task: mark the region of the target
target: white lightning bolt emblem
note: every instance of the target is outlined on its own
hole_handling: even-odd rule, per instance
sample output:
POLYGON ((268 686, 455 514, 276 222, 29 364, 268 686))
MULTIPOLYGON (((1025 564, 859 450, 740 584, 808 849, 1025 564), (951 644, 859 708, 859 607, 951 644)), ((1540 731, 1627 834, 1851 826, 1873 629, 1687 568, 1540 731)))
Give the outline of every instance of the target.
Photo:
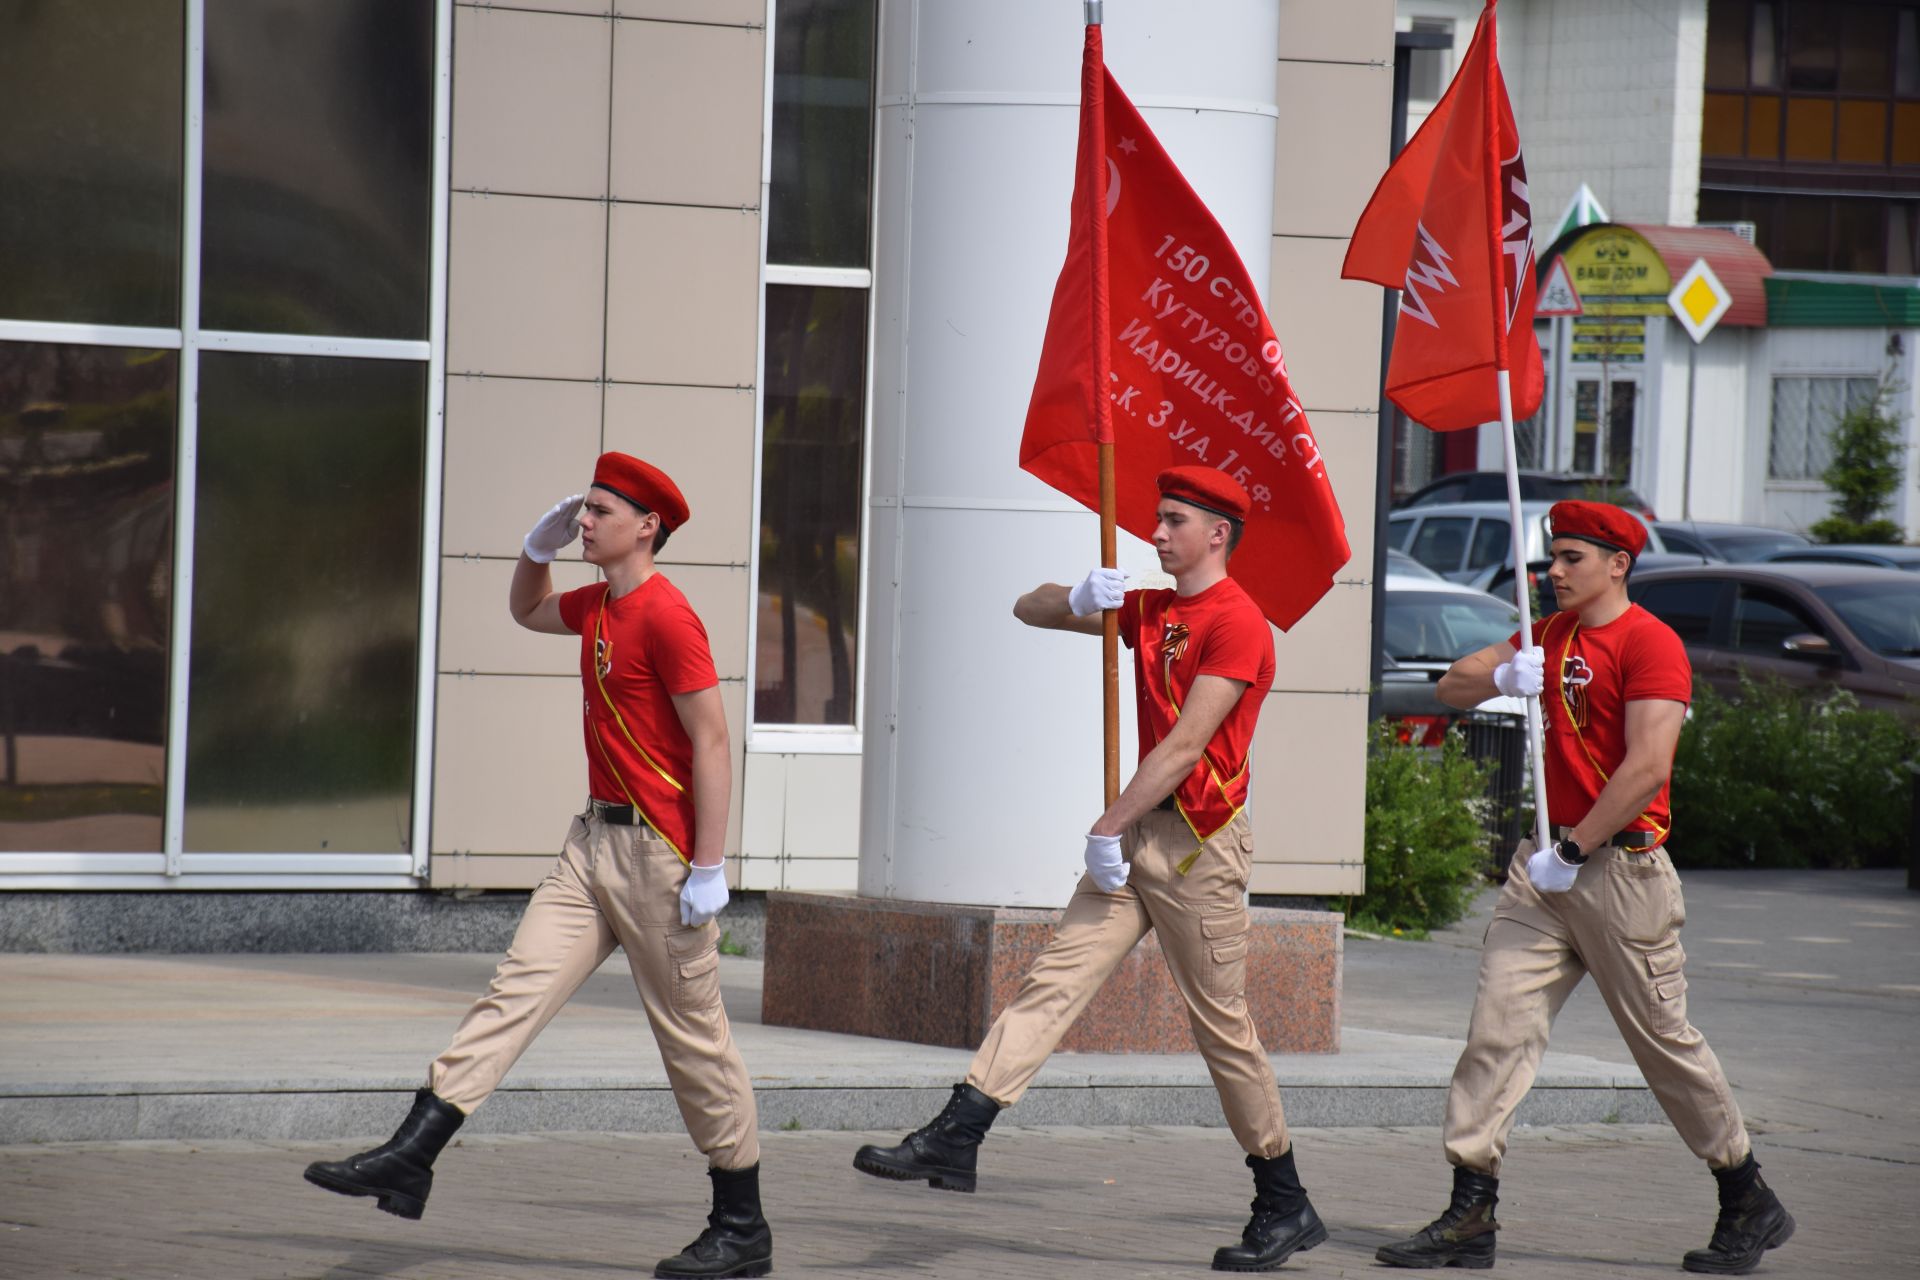
POLYGON ((1401 314, 1412 316, 1435 328, 1439 327, 1421 291, 1424 287, 1433 295, 1444 293, 1447 286, 1457 286, 1458 282, 1449 267, 1450 256, 1429 233, 1423 224, 1417 224, 1418 250, 1413 261, 1408 267, 1401 303, 1401 314))

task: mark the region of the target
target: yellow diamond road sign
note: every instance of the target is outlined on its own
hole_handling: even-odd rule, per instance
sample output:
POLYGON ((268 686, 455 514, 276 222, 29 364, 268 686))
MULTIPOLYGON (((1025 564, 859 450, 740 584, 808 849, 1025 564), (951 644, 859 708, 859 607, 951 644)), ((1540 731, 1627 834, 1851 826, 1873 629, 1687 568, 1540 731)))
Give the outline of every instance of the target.
POLYGON ((1704 340, 1732 305, 1731 294, 1717 277, 1704 259, 1697 259, 1675 284, 1667 299, 1670 308, 1696 344, 1704 340))

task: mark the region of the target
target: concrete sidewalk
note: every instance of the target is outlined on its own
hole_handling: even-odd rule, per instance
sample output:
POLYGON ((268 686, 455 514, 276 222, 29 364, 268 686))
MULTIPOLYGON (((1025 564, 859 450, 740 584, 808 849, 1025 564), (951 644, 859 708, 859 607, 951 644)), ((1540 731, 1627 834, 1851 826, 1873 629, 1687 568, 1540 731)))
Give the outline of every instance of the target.
MULTIPOLYGON (((474 995, 486 987, 496 956, 438 954, 390 956, 0 956, 0 1143, 132 1139, 334 1139, 388 1130, 474 995)), ((616 955, 553 1022, 470 1125, 470 1133, 680 1132, 681 1123, 623 959, 616 955)), ((964 1073, 972 1052, 760 1024, 760 961, 723 956, 723 991, 767 1128, 860 1129, 918 1124, 964 1073)), ((1301 1125, 1437 1124, 1459 1041, 1443 1037, 1348 1026, 1337 1055, 1275 1055, 1290 1119, 1301 1125)), ((1019 1108, 1022 1124, 1216 1125, 1224 1122, 1204 1062, 1189 1053, 1160 1055, 1056 1054, 1019 1108)), ((1524 1118, 1534 1124, 1659 1119, 1643 1080, 1633 1065, 1574 1054, 1551 1053, 1524 1118)))
MULTIPOLYGON (((554 1277, 640 1275, 695 1234, 705 1209, 701 1161, 681 1133, 625 971, 617 965, 593 979, 444 1156, 426 1221, 410 1224, 303 1184, 300 1167, 390 1131, 423 1069, 490 972, 494 956, 0 957, 0 1125, 19 1146, 0 1146, 0 1278, 193 1276, 195 1280, 554 1277), (48 1142, 88 1133, 176 1135, 163 1141, 48 1142)), ((1057 1056, 1035 1091, 993 1129, 976 1197, 862 1178, 847 1166, 854 1146, 925 1121, 968 1053, 759 1026, 755 965, 729 961, 726 992, 761 1102, 767 1203, 780 1275, 912 1274, 927 1277, 1103 1277, 1198 1272, 1244 1221, 1249 1179, 1196 1058, 1057 1056)), ((1897 873, 1687 873, 1690 1010, 1728 1067, 1763 1164, 1801 1227, 1760 1273, 1819 1279, 1920 1274, 1907 1233, 1920 1185, 1920 902, 1897 873)), ((1449 1181, 1436 1128, 1447 1076, 1467 1017, 1489 896, 1473 918, 1425 943, 1347 940, 1341 1055, 1276 1059, 1307 1183, 1333 1239, 1287 1264, 1284 1274, 1377 1277, 1372 1249, 1425 1223, 1444 1205, 1449 1181)), ((1706 1241, 1714 1213, 1713 1183, 1666 1124, 1620 1123, 1653 1115, 1599 998, 1583 987, 1558 1019, 1550 1073, 1515 1132, 1502 1180, 1500 1270, 1542 1280, 1677 1274, 1679 1254, 1706 1241), (1610 1099, 1609 1123, 1552 1124, 1552 1108, 1610 1099)))

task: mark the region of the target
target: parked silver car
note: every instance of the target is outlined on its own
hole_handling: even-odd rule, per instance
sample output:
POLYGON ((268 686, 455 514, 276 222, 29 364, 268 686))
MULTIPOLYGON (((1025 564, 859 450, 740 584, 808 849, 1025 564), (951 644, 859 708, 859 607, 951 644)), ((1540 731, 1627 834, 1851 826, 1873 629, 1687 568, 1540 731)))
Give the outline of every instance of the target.
MULTIPOLYGON (((1388 546, 1404 552, 1449 580, 1485 589, 1511 561, 1511 525, 1509 505, 1503 501, 1433 504, 1392 512, 1388 520, 1388 546)), ((1521 507, 1525 536, 1525 557, 1529 562, 1547 560, 1550 541, 1547 518, 1553 502, 1523 502, 1521 507)), ((1663 553, 1668 550, 1654 526, 1635 513, 1648 528, 1647 552, 1663 553)))

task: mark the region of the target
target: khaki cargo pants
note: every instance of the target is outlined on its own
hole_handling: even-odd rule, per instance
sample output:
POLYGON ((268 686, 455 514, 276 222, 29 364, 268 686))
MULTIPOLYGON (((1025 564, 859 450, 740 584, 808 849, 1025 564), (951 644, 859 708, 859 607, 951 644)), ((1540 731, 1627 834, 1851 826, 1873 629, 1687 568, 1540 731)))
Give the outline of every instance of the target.
POLYGON ((1743 1121, 1716 1056, 1687 1016, 1685 956, 1678 937, 1686 916, 1680 882, 1664 849, 1631 852, 1611 847, 1596 850, 1566 893, 1541 894, 1529 882, 1525 867, 1534 845, 1524 840, 1516 854, 1485 939, 1468 1042, 1452 1077, 1443 1136, 1450 1163, 1497 1176, 1517 1108, 1535 1079, 1553 1019, 1582 978, 1590 974, 1650 1088, 1692 1152, 1717 1168, 1739 1164, 1750 1148, 1743 1121))
POLYGON ((467 1012, 448 1047, 430 1068, 429 1087, 441 1098, 468 1114, 483 1102, 543 1028, 617 946, 624 950, 684 1122, 697 1147, 716 1168, 747 1168, 760 1160, 755 1098, 720 998, 716 922, 690 928, 680 924, 679 892, 687 874, 685 863, 649 827, 608 825, 590 814, 576 817, 555 867, 536 890, 488 990, 467 1012))
POLYGON ((967 1082, 1005 1106, 1016 1102, 1087 1003, 1149 930, 1155 930, 1174 981, 1186 1001, 1193 1035, 1210 1071, 1233 1134, 1247 1152, 1268 1158, 1285 1153, 1289 1143, 1274 1075, 1248 1013, 1245 992, 1249 920, 1244 900, 1251 859, 1251 831, 1244 812, 1206 843, 1184 876, 1178 865, 1194 852, 1194 835, 1177 811, 1153 810, 1122 836, 1123 857, 1132 865, 1127 885, 1109 895, 1083 876, 1048 947, 1039 956, 1013 1000, 992 1027, 968 1071, 967 1082))

